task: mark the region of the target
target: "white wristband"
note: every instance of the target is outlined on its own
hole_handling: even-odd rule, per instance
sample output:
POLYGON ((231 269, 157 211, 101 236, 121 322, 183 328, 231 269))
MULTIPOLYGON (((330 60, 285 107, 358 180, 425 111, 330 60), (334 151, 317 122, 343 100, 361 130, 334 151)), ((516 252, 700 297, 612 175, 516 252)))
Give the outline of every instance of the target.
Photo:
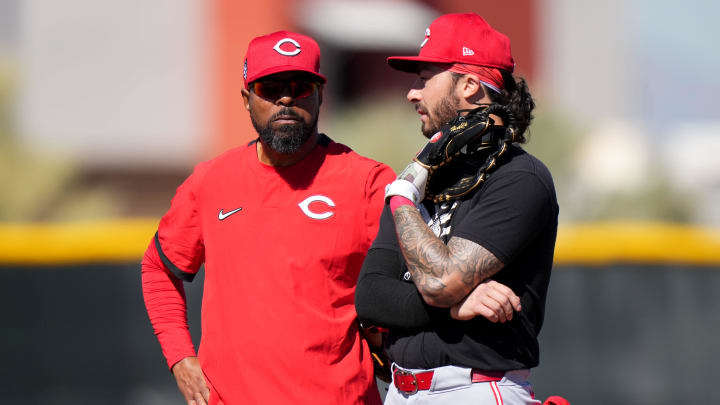
POLYGON ((386 187, 385 196, 386 203, 389 199, 389 198, 395 195, 401 196, 406 198, 412 202, 416 205, 420 202, 421 194, 417 187, 412 183, 406 180, 398 179, 391 183, 386 187))

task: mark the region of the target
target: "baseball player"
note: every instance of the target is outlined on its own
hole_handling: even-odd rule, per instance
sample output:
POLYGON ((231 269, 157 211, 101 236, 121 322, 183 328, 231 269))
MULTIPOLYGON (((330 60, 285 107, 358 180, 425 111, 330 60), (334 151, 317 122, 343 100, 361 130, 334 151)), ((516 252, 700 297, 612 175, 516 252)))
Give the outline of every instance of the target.
POLYGON ((245 58, 243 99, 259 139, 198 165, 188 179, 179 187, 142 261, 142 285, 148 314, 168 364, 188 404, 380 404, 367 343, 359 337, 353 294, 361 265, 377 229, 377 221, 382 209, 385 186, 396 178, 390 167, 361 156, 317 131, 317 120, 326 78, 319 71, 320 52, 316 41, 306 36, 284 30, 252 39, 245 58), (202 308, 202 336, 197 356, 188 331, 183 281, 191 281, 204 262, 205 278, 202 308))
POLYGON ((528 381, 529 369, 538 365, 538 334, 542 325, 545 301, 551 270, 557 227, 558 208, 552 178, 546 166, 519 146, 531 121, 534 104, 524 80, 512 77, 514 66, 509 39, 476 14, 451 14, 438 17, 426 31, 418 56, 388 57, 390 67, 419 76, 406 97, 419 112, 423 135, 431 139, 385 192, 389 203, 381 216, 379 232, 364 262, 356 292, 357 313, 363 324, 387 328, 386 350, 392 363, 392 381, 384 404, 436 403, 441 404, 539 404, 528 381))

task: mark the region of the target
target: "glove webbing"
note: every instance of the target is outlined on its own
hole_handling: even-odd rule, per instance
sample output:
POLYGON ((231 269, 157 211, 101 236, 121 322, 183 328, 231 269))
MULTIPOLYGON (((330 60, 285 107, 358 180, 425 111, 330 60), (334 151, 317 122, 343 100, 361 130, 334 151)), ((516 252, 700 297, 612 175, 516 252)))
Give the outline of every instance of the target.
MULTIPOLYGON (((515 141, 515 121, 513 115, 507 107, 499 104, 491 104, 484 112, 489 117, 490 114, 496 114, 502 117, 507 123, 507 128, 504 137, 498 140, 496 149, 486 160, 482 167, 478 171, 480 176, 472 176, 461 179, 456 185, 448 187, 439 194, 432 194, 430 191, 430 182, 427 183, 425 192, 426 198, 430 198, 433 202, 438 203, 460 198, 476 188, 486 180, 491 171, 497 167, 497 161, 507 150, 509 144, 515 141)), ((448 162, 453 159, 451 157, 448 162)))

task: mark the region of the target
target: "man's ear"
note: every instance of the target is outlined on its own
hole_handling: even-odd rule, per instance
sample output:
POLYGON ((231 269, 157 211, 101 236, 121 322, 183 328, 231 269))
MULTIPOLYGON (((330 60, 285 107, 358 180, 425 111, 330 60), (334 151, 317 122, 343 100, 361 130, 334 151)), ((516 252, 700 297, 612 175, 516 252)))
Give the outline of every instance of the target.
POLYGON ((250 109, 249 100, 250 94, 248 90, 244 88, 242 90, 241 88, 241 93, 244 103, 245 108, 249 111, 250 109))
POLYGON ((322 105, 323 97, 324 84, 319 84, 318 87, 318 105, 322 105))
POLYGON ((460 80, 459 86, 460 96, 467 101, 472 104, 476 103, 486 97, 486 93, 484 88, 482 84, 477 76, 473 74, 465 74, 460 80))

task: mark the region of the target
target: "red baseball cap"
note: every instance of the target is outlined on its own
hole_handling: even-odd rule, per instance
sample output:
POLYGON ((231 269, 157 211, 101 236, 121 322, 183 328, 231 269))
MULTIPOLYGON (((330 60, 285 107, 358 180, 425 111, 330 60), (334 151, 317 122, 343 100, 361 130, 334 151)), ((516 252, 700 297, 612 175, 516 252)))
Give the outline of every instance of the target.
POLYGON ((434 20, 426 31, 418 56, 394 56, 387 59, 388 64, 393 68, 404 72, 417 73, 420 63, 439 63, 444 64, 461 63, 502 69, 513 73, 515 64, 511 54, 510 41, 508 37, 494 29, 479 15, 472 13, 465 14, 448 14, 441 16, 434 20))
POLYGON ((279 31, 267 35, 254 38, 249 44, 244 63, 243 74, 246 89, 248 84, 262 77, 276 73, 288 71, 300 71, 309 73, 317 77, 324 84, 327 79, 319 73, 320 63, 320 50, 316 41, 305 35, 287 31, 279 31))

